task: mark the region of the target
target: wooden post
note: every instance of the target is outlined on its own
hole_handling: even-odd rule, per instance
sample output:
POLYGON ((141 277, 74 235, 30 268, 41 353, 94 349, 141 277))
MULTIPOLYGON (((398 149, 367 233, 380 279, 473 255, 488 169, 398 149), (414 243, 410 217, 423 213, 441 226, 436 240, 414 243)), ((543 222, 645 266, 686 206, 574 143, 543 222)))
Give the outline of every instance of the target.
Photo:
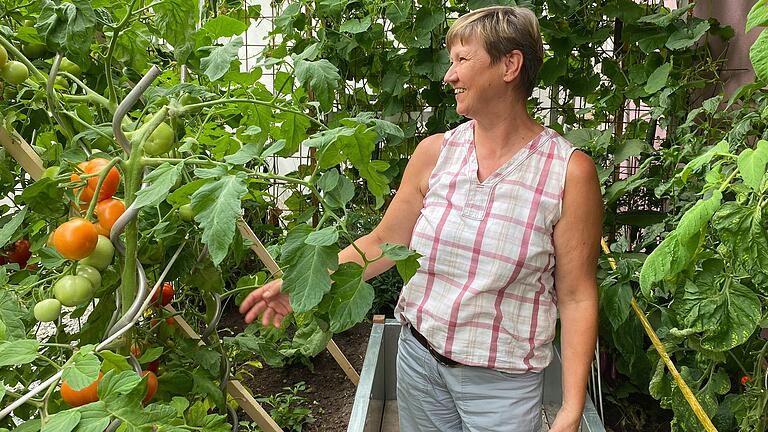
MULTIPOLYGON (((283 432, 277 424, 253 397, 245 387, 238 380, 230 380, 227 387, 228 393, 250 417, 254 421, 266 432, 283 432)), ((39 179, 44 171, 41 160, 28 143, 20 137, 13 139, 6 129, 0 126, 0 143, 9 150, 10 154, 19 162, 28 174, 35 180, 39 179)), ((185 334, 192 339, 204 344, 200 337, 179 314, 172 317, 185 334)), ((169 305, 164 307, 171 313, 176 313, 174 308, 169 305)))
MULTIPOLYGON (((237 224, 242 236, 253 243, 251 247, 267 268, 274 276, 279 277, 283 274, 274 259, 269 253, 246 222, 241 218, 237 224)), ((326 348, 331 354, 350 380, 356 385, 359 383, 360 378, 357 372, 332 338, 327 344, 326 348)))
POLYGON ((0 143, 33 179, 37 180, 41 177, 44 170, 41 158, 27 142, 13 130, 9 131, 0 124, 0 143))

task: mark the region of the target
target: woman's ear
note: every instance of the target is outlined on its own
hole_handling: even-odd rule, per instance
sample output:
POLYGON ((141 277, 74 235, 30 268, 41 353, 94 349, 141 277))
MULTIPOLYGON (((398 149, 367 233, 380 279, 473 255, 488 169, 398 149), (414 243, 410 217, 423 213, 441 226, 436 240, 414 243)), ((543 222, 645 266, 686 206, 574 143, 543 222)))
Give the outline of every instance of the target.
POLYGON ((520 74, 523 65, 524 59, 522 52, 519 50, 514 50, 506 55, 503 60, 505 68, 504 77, 505 82, 511 82, 517 78, 520 74))

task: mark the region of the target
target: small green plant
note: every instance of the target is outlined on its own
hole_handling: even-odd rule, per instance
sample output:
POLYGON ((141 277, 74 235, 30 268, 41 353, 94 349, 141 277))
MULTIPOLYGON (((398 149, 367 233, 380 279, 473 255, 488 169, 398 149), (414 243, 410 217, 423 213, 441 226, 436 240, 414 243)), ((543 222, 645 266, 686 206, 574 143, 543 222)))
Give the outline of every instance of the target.
POLYGON ((268 411, 270 415, 283 430, 301 432, 305 425, 313 423, 316 420, 312 414, 312 409, 308 406, 309 400, 299 394, 308 390, 306 385, 303 381, 297 383, 290 387, 284 387, 285 392, 280 392, 267 397, 258 397, 257 399, 260 403, 268 405, 273 408, 268 411))

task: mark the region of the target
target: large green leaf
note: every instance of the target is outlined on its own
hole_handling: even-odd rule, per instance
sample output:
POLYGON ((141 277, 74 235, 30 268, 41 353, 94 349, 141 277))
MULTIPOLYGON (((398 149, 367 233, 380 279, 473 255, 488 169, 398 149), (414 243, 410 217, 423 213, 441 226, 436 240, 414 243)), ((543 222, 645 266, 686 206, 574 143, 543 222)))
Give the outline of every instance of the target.
POLYGON ((631 286, 627 283, 619 283, 600 287, 599 295, 601 308, 606 314, 614 329, 618 328, 628 317, 631 309, 631 301, 633 294, 631 286))
POLYGON ((0 366, 13 366, 25 364, 34 361, 37 357, 37 352, 39 345, 37 340, 21 339, 10 342, 4 342, 0 343, 0 366))
MULTIPOLYGON (((24 340, 26 336, 26 330, 23 321, 20 319, 25 316, 27 312, 19 301, 15 294, 10 290, 4 288, 0 288, 0 322, 2 322, 5 329, 5 339, 9 341, 18 340, 24 340)), ((5 268, 0 267, 0 279, 8 279, 5 277, 5 268)))
POLYGON ((713 225, 721 242, 718 250, 728 258, 736 271, 740 274, 750 276, 759 287, 768 282, 768 240, 764 226, 761 206, 750 207, 734 202, 728 202, 723 205, 714 216, 713 225))
POLYGON ((304 85, 309 87, 314 93, 321 107, 325 111, 329 111, 332 107, 333 100, 335 96, 335 91, 339 86, 341 78, 338 73, 338 69, 330 62, 326 59, 311 61, 295 59, 295 70, 296 78, 304 85))
POLYGON ((35 28, 43 39, 50 50, 64 52, 68 58, 77 62, 82 62, 90 51, 90 46, 94 41, 95 28, 97 23, 96 14, 88 0, 76 0, 58 5, 49 0, 44 0, 42 9, 35 28))
POLYGON ((745 32, 748 32, 754 28, 759 26, 763 27, 768 26, 768 0, 758 0, 752 7, 747 17, 745 32))
POLYGON ((694 4, 692 3, 684 7, 674 9, 668 12, 663 12, 651 15, 645 16, 639 19, 638 22, 643 23, 652 23, 660 27, 666 27, 684 16, 689 10, 693 8, 694 4))
POLYGON ((704 348, 715 351, 725 351, 733 348, 743 343, 749 338, 756 328, 762 313, 760 300, 756 294, 748 288, 729 278, 716 278, 712 279, 702 278, 694 282, 687 281, 683 295, 673 304, 686 326, 703 333, 701 344, 704 348))
POLYGON ((355 34, 364 32, 370 28, 371 24, 371 16, 367 16, 358 20, 357 18, 350 19, 341 24, 339 31, 355 34))
POLYGON ((113 56, 117 60, 141 73, 145 72, 150 65, 148 52, 151 42, 151 35, 145 25, 137 21, 120 33, 118 39, 113 56))
POLYGON ((225 15, 221 15, 209 20, 203 25, 203 29, 207 31, 212 39, 215 39, 223 37, 230 37, 242 34, 248 29, 248 25, 241 21, 225 15))
POLYGON ((749 56, 756 75, 759 80, 763 82, 768 82, 768 31, 763 30, 751 47, 749 51, 749 56))
POLYGON ((65 202, 63 188, 58 187, 58 183, 50 178, 41 178, 41 179, 26 187, 17 199, 18 203, 27 205, 31 211, 38 214, 55 218, 61 216, 66 213, 67 209, 65 202))
POLYGON ((77 408, 81 415, 80 421, 75 432, 100 432, 104 431, 111 421, 109 414, 105 409, 105 404, 102 402, 97 402, 84 405, 77 408))
POLYGON ((364 319, 371 308, 374 297, 374 288, 363 280, 363 267, 355 263, 343 263, 332 276, 334 282, 330 295, 331 301, 329 307, 330 321, 330 330, 335 333, 341 332, 351 327, 364 319))
POLYGON ((97 380, 101 364, 100 359, 93 353, 93 346, 90 345, 82 348, 73 355, 72 359, 63 370, 62 379, 67 381, 73 390, 80 390, 90 385, 97 380))
POLYGON ((81 413, 75 409, 62 411, 48 417, 46 422, 42 427, 41 432, 70 432, 77 426, 81 419, 81 413))
POLYGON ((660 66, 650 75, 644 88, 644 89, 648 94, 652 94, 660 90, 665 87, 668 80, 669 74, 672 68, 672 63, 665 63, 660 66))
POLYGON ((155 22, 163 38, 174 47, 174 54, 176 59, 181 63, 185 63, 194 46, 194 34, 196 27, 198 16, 198 2, 195 0, 164 0, 153 6, 155 14, 155 22))
POLYGON ((341 151, 358 170, 361 176, 366 179, 368 188, 376 199, 376 208, 380 207, 383 203, 383 198, 385 194, 389 192, 388 187, 389 180, 382 173, 389 168, 388 163, 380 160, 371 160, 371 155, 375 147, 375 141, 379 135, 371 128, 366 129, 362 124, 355 129, 354 135, 339 135, 337 139, 341 147, 341 151))
POLYGON ((670 36, 665 45, 668 49, 675 50, 685 49, 693 46, 710 28, 710 23, 706 20, 702 20, 693 27, 692 28, 686 27, 678 30, 670 36))
POLYGON ((677 232, 673 231, 656 247, 646 259, 641 270, 639 280, 641 289, 643 293, 647 298, 651 298, 651 285, 656 282, 660 281, 666 277, 671 276, 679 272, 686 267, 693 256, 697 248, 699 239, 695 236, 685 241, 682 240, 677 232))
POLYGON ((309 119, 305 116, 292 113, 281 113, 276 115, 277 121, 282 121, 280 126, 281 138, 285 140, 286 144, 284 148, 278 152, 279 155, 287 157, 294 155, 299 149, 302 143, 307 137, 307 131, 311 124, 309 119))
POLYGON ((243 46, 243 42, 242 38, 238 37, 232 40, 223 46, 209 47, 205 47, 211 51, 208 56, 201 58, 200 62, 200 66, 206 76, 212 81, 216 81, 225 75, 230 69, 232 63, 238 61, 238 57, 239 49, 243 46))
POLYGON ((313 229, 307 225, 300 225, 289 231, 281 256, 285 275, 283 281, 283 290, 290 295, 290 302, 293 309, 296 313, 308 311, 317 305, 331 288, 331 279, 328 271, 334 271, 339 266, 337 257, 338 247, 332 246, 322 246, 307 244, 306 240, 313 229))
POLYGON ((212 262, 217 266, 226 256, 234 237, 237 219, 241 216, 241 199, 248 192, 243 176, 228 175, 216 181, 203 186, 192 194, 192 207, 196 214, 195 219, 203 230, 202 242, 208 246, 212 262))
POLYGON ((700 234, 701 230, 704 229, 716 211, 720 208, 722 196, 722 193, 718 190, 714 190, 711 196, 707 199, 700 200, 684 213, 679 222, 675 230, 678 234, 680 239, 684 240, 700 234))
POLYGON ((27 213, 27 209, 22 209, 11 218, 10 222, 5 223, 0 229, 0 248, 6 245, 11 239, 13 235, 23 222, 25 217, 27 213))
POLYGON ((698 171, 701 167, 705 166, 719 153, 727 153, 729 150, 729 144, 725 141, 720 141, 720 142, 686 164, 682 171, 679 174, 683 181, 686 182, 690 174, 698 171))
POLYGON ((737 161, 737 165, 743 181, 755 191, 760 192, 762 181, 766 171, 766 164, 768 164, 768 141, 763 140, 759 140, 755 150, 748 148, 742 151, 739 155, 737 161))
POLYGON ((325 348, 332 337, 333 333, 327 329, 328 325, 317 318, 313 317, 309 322, 298 322, 299 328, 294 336, 293 345, 299 347, 299 350, 303 355, 311 357, 319 353, 325 348))

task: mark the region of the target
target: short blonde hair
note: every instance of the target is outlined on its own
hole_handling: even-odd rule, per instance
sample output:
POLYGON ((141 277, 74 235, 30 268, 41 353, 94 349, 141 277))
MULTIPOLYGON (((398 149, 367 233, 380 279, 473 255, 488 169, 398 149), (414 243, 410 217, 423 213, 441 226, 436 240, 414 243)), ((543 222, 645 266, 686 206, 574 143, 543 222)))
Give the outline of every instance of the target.
POLYGON ((491 63, 495 64, 514 50, 520 50, 523 56, 523 64, 520 76, 520 83, 529 98, 536 85, 539 71, 543 61, 543 45, 538 20, 530 9, 519 7, 493 6, 478 9, 462 16, 456 20, 449 30, 446 36, 446 43, 448 50, 458 41, 462 42, 476 37, 484 46, 491 59, 491 63))

